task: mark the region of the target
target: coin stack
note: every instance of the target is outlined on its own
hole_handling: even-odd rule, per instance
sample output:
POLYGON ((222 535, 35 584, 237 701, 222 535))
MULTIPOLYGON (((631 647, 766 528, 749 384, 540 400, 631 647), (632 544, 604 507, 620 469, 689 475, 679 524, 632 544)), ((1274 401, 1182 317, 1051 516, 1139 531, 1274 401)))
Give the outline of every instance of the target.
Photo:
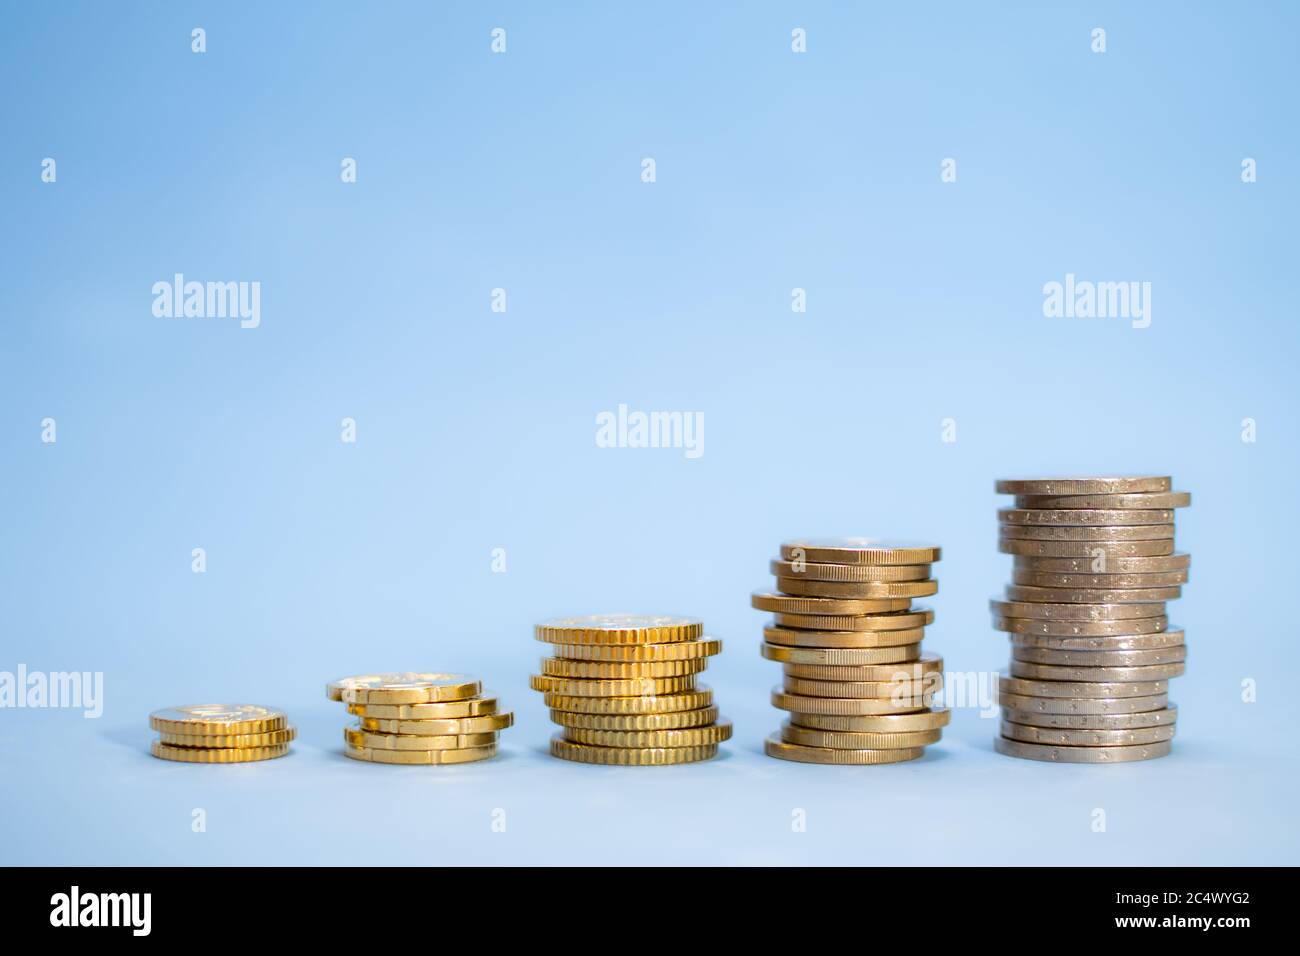
POLYGON ((257 705, 243 704, 219 704, 215 705, 186 705, 155 711, 149 717, 150 726, 160 734, 151 744, 153 756, 167 760, 197 763, 229 763, 261 761, 286 755, 296 734, 295 728, 287 724, 287 717, 282 711, 257 705))
POLYGON ((751 606, 775 613, 775 620, 764 630, 763 657, 783 663, 784 683, 773 690, 772 705, 791 714, 779 731, 764 743, 768 756, 807 763, 868 765, 904 762, 922 757, 926 745, 937 742, 951 712, 930 706, 942 685, 942 658, 920 650, 925 628, 934 619, 932 610, 912 606, 912 599, 936 594, 937 582, 931 578, 931 564, 941 559, 938 546, 856 537, 794 539, 781 544, 780 557, 770 562, 778 590, 754 592, 751 606))
POLYGON ((1186 650, 1183 630, 1169 628, 1165 602, 1180 596, 1182 584, 1188 580, 1189 555, 1174 552, 1174 509, 1190 505, 1190 494, 1172 491, 1169 476, 998 480, 997 492, 1015 495, 1014 507, 1000 510, 999 550, 1014 555, 1013 583, 1006 587, 1006 600, 991 601, 995 629, 1007 632, 1011 643, 1010 675, 1000 678, 1001 730, 995 748, 1006 755, 1056 762, 1111 763, 1149 759, 1169 754, 1177 710, 1168 700, 1168 680, 1184 673, 1186 650))
POLYGON ((721 652, 721 642, 704 636, 701 621, 680 617, 618 614, 552 619, 536 626, 536 639, 554 645, 554 656, 541 659, 542 674, 531 676, 531 688, 543 692, 552 719, 563 730, 550 741, 552 756, 584 763, 635 766, 689 763, 713 758, 732 732, 731 722, 720 717, 710 689, 696 684, 696 676, 706 668, 707 658, 721 652))
POLYGON ((498 733, 514 724, 512 713, 499 711, 497 698, 483 694, 480 681, 464 675, 437 673, 394 673, 343 678, 327 684, 327 697, 344 703, 359 722, 344 729, 345 754, 353 759, 378 763, 410 765, 437 765, 475 762, 496 756, 498 733))

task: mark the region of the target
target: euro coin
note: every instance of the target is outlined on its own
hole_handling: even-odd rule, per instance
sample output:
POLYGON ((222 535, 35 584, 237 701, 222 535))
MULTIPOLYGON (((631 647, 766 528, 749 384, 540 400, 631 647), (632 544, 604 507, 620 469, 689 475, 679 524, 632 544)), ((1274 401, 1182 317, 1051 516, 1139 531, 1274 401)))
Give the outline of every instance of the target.
POLYGON ((760 610, 782 613, 838 615, 852 615, 909 610, 911 603, 911 598, 897 598, 875 599, 802 597, 771 592, 756 591, 751 596, 751 606, 760 610))
POLYGON ((229 748, 215 748, 183 747, 173 746, 156 740, 151 743, 151 755, 161 759, 180 762, 205 763, 236 763, 261 761, 281 757, 288 753, 290 744, 284 743, 264 746, 229 748))
POLYGON ((1063 650, 1017 646, 1013 644, 1012 653, 1014 660, 1030 663, 1060 666, 1107 667, 1138 667, 1176 663, 1186 660, 1186 645, 1155 649, 1106 651, 1102 650, 1063 650))
POLYGON ((699 673, 705 669, 706 659, 699 659, 678 661, 626 662, 585 661, 560 658, 545 658, 540 662, 543 675, 565 678, 598 679, 626 679, 686 676, 699 673))
POLYGON ((1032 540, 999 535, 998 551, 1018 556, 1042 558, 1082 558, 1091 560, 1098 554, 1114 557, 1168 556, 1174 553, 1174 541, 1172 534, 1167 537, 1147 540, 1112 541, 1032 540))
POLYGON ((606 747, 655 749, 664 748, 693 747, 720 743, 732 737, 732 726, 730 721, 724 719, 714 724, 690 728, 649 730, 603 730, 572 727, 565 727, 564 739, 575 743, 606 747))
POLYGON ((878 614, 848 616, 834 615, 775 614, 776 625, 780 627, 819 630, 844 631, 885 631, 921 628, 932 623, 934 619, 934 612, 927 608, 917 608, 913 610, 878 614))
POLYGON ((286 715, 280 710, 252 704, 206 704, 202 705, 185 705, 158 710, 150 714, 149 721, 151 728, 160 732, 187 735, 215 735, 222 736, 266 733, 283 730, 287 722, 286 715))
POLYGON ((1168 705, 1167 692, 1144 697, 1110 698, 1050 698, 1015 694, 1002 692, 999 696, 998 702, 1002 707, 1031 713, 1085 715, 1124 714, 1165 709, 1168 705))
POLYGON ((904 762, 920 758, 924 753, 924 747, 869 750, 851 750, 804 746, 786 742, 778 734, 766 739, 763 751, 769 756, 781 759, 805 763, 833 765, 874 765, 904 762))
POLYGON ((1051 762, 1068 763, 1117 763, 1151 759, 1167 755, 1172 750, 1169 742, 1131 746, 1089 747, 1065 747, 1021 742, 999 737, 995 739, 995 748, 1005 755, 1051 762))
POLYGON ((808 696, 788 693, 780 686, 772 691, 771 702, 775 708, 802 714, 820 714, 850 716, 862 716, 888 714, 904 714, 928 709, 933 701, 933 694, 912 698, 835 698, 808 696))
POLYGON ((784 672, 790 676, 827 680, 878 681, 920 680, 931 674, 943 672, 943 659, 935 654, 926 652, 913 662, 885 664, 828 664, 820 662, 783 662, 784 672))
POLYGON ((330 699, 360 704, 416 704, 470 699, 481 693, 481 683, 464 675, 441 673, 388 673, 341 678, 327 685, 327 695, 330 699))
POLYGON ((827 698, 884 699, 914 699, 923 695, 935 693, 942 689, 942 674, 932 673, 918 680, 907 678, 898 682, 826 680, 811 679, 784 675, 783 690, 789 694, 827 698))
POLYGON ((783 742, 802 746, 854 750, 886 750, 921 747, 938 742, 941 738, 942 732, 938 729, 910 732, 891 733, 887 732, 867 733, 838 732, 818 730, 798 726, 787 721, 782 726, 780 733, 783 742))
POLYGON ((694 690, 694 676, 655 678, 641 678, 617 680, 589 680, 560 678, 543 675, 531 675, 529 684, 533 690, 573 697, 641 697, 660 696, 694 690))
POLYGON ((482 748, 496 743, 498 735, 494 732, 438 736, 371 733, 353 728, 344 728, 344 740, 350 748, 380 750, 421 751, 482 748))
POLYGON ((548 708, 569 712, 589 714, 616 715, 673 713, 698 709, 711 706, 713 702, 712 690, 704 687, 698 687, 691 691, 655 696, 609 697, 595 697, 573 696, 552 692, 545 692, 544 703, 548 708))
POLYGON ((999 528, 1000 539, 1066 542, 1089 542, 1105 549, 1114 543, 1137 541, 1171 539, 1175 538, 1175 525, 1171 522, 1162 524, 1139 524, 1120 526, 1062 526, 1019 524, 1001 524, 999 528))
POLYGON ((657 644, 696 640, 703 635, 703 622, 693 618, 655 615, 609 614, 550 619, 536 626, 537 640, 560 644, 657 644))
POLYGON ((1032 743, 1063 746, 1105 747, 1142 745, 1167 741, 1173 739, 1175 728, 1173 724, 1144 728, 1113 730, 1092 730, 1044 728, 1002 721, 1001 733, 1004 738, 1032 743))
POLYGON ((244 748, 272 746, 290 742, 296 738, 296 729, 290 725, 281 730, 252 734, 225 735, 213 734, 176 734, 164 732, 159 734, 159 742, 174 747, 227 748, 244 748))
POLYGON ((405 765, 443 765, 476 762, 496 756, 497 746, 493 744, 488 746, 438 750, 396 750, 365 748, 346 746, 344 752, 350 759, 378 763, 405 765))
POLYGON ((1190 506, 1191 500, 1189 492, 1165 492, 1083 495, 1018 495, 1015 499, 1015 507, 1021 509, 1101 509, 1105 510, 1124 509, 1173 509, 1190 506))
POLYGON ((998 510, 998 519, 1004 525, 1020 525, 1066 527, 1114 527, 1134 525, 1161 525, 1173 522, 1175 513, 1170 509, 1147 509, 1141 510, 1119 509, 1042 509, 1004 508, 998 510))
POLYGON ((793 713, 790 718, 791 724, 811 729, 849 733, 870 733, 897 734, 937 730, 950 723, 951 711, 945 708, 938 708, 902 714, 859 716, 823 715, 803 713, 793 713))
POLYGON ((1089 621, 1126 620, 1158 617, 1166 615, 1163 602, 1110 604, 1091 604, 1003 601, 994 599, 990 601, 990 608, 995 616, 1006 618, 1028 618, 1052 620, 1089 621))
POLYGON ((794 577, 778 577, 777 589, 790 595, 836 598, 870 599, 913 598, 925 597, 937 593, 938 583, 933 580, 906 582, 845 582, 819 581, 794 577))
POLYGON ((787 561, 801 560, 818 563, 885 566, 906 565, 927 565, 940 560, 942 550, 937 546, 916 542, 862 537, 813 537, 788 540, 781 545, 781 558, 787 561))
POLYGON ((486 695, 465 700, 433 703, 402 705, 372 704, 347 704, 347 712, 355 716, 383 719, 410 720, 456 719, 493 714, 498 711, 498 701, 496 697, 486 695))
POLYGON ((1190 573, 1186 570, 1132 574, 1108 573, 1101 574, 1045 572, 1015 567, 1012 580, 1015 584, 1054 588, 1103 588, 1108 589, 1165 587, 1186 583, 1190 573))
POLYGON ((1148 684, 1165 681, 1185 674, 1185 663, 1181 662, 1128 667, 1120 666, 1068 666, 1033 663, 1013 659, 1008 666, 1012 676, 1032 680, 1049 681, 1115 683, 1136 683, 1148 684))
POLYGON ((719 715, 716 705, 692 710, 667 713, 639 714, 588 714, 551 710, 550 717, 553 722, 565 727, 610 731, 633 731, 674 730, 708 725, 716 722, 719 715))
POLYGON ((761 653, 764 658, 785 663, 821 666, 863 666, 870 665, 905 666, 906 662, 918 661, 923 658, 919 642, 898 647, 873 647, 823 648, 793 646, 765 643, 761 647, 761 653))
POLYGON ((574 660, 598 661, 627 663, 642 662, 694 661, 720 654, 722 647, 722 641, 708 638, 660 644, 619 645, 611 644, 600 645, 562 644, 553 645, 553 653, 556 657, 574 660))
POLYGON ((1015 567, 1045 572, 1098 574, 1102 573, 1141 574, 1185 570, 1190 567, 1190 555, 1186 553, 1169 554, 1161 556, 1139 557, 1110 556, 1103 553, 1099 556, 1069 557, 1046 557, 1016 556, 1015 567))
POLYGON ((513 713, 505 712, 476 717, 415 720, 385 719, 360 717, 359 725, 362 730, 373 733, 418 735, 423 736, 450 736, 496 732, 513 726, 513 713))
POLYGON ((1116 476, 1112 477, 1081 477, 1026 479, 1002 479, 995 483, 996 493, 1003 494, 1081 495, 1108 494, 1158 493, 1171 491, 1172 479, 1167 476, 1116 476))
POLYGON ((872 583, 910 582, 928 579, 930 575, 930 565, 877 566, 861 565, 824 564, 801 562, 791 562, 774 559, 770 561, 770 572, 778 577, 791 577, 832 582, 872 583))
POLYGON ((1006 597, 1012 601, 1031 601, 1040 600, 1047 603, 1081 603, 1096 604, 1147 603, 1162 602, 1179 598, 1182 589, 1178 586, 1147 588, 1106 589, 1053 588, 1017 585, 1006 585, 1006 597))
POLYGON ((1082 730, 1123 730, 1173 725, 1176 720, 1177 712, 1176 706, 1170 705, 1163 709, 1129 713, 1088 714, 1037 713, 1002 707, 1003 719, 1017 724, 1047 728, 1082 730))
POLYGON ((592 764, 624 766, 655 766, 696 762, 716 757, 718 750, 718 744, 663 748, 625 748, 592 746, 565 740, 561 735, 551 738, 551 756, 571 761, 592 764))
POLYGON ((1182 646, 1185 642, 1185 632, 1180 629, 1171 629, 1160 633, 1129 635, 1083 635, 1075 636, 1016 634, 1009 635, 1013 647, 1029 647, 1068 651, 1116 651, 1147 650, 1182 646))
POLYGON ((998 630, 1018 634, 1062 636, 1101 636, 1150 634, 1162 632, 1168 628, 1168 617, 1159 617, 1113 621, 1062 621, 1025 618, 994 618, 993 627, 998 630))
POLYGON ((1040 680, 1001 676, 999 680, 999 694, 1046 698, 1105 699, 1136 697, 1149 697, 1167 693, 1167 679, 1140 681, 1078 681, 1040 680))
MULTIPOLYGON (((863 631, 837 631, 796 629, 781 627, 765 627, 764 636, 768 643, 792 646, 834 648, 898 648, 918 644, 924 637, 924 628, 913 628, 905 630, 863 631)), ((878 663, 915 659, 919 654, 919 648, 896 656, 880 657, 878 663)))

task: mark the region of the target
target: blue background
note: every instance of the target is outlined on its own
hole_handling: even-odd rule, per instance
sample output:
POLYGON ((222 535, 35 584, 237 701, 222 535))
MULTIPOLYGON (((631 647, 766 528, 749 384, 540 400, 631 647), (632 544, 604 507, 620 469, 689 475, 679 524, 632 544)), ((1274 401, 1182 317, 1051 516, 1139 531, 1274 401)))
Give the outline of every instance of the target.
POLYGON ((1296 522, 1297 9, 1292 4, 562 4, 58 4, 6 5, 0 21, 0 260, 6 299, 0 349, 1 669, 104 671, 106 712, 0 710, 0 858, 6 862, 633 863, 1296 863, 1295 626, 1288 609, 1296 522), (934 540, 945 547, 928 646, 962 672, 1005 667, 1008 647, 985 608, 1010 577, 1010 560, 995 550, 996 476, 1167 472, 1195 501, 1179 518, 1179 548, 1193 554, 1193 580, 1171 612, 1191 645, 1173 756, 1146 764, 1097 768, 1041 765, 994 754, 996 723, 964 710, 922 762, 889 768, 813 768, 763 758, 760 744, 782 718, 766 700, 779 669, 757 655, 763 615, 747 606, 782 538, 808 534, 881 534, 934 540), (543 617, 606 610, 694 614, 727 643, 706 674, 737 734, 713 764, 658 770, 589 769, 548 758, 546 710, 526 682, 544 648, 530 634, 543 617), (328 678, 390 668, 478 673, 518 714, 497 761, 441 770, 363 766, 341 756, 342 709, 322 695, 328 678), (145 716, 156 707, 215 699, 285 707, 301 731, 290 758, 246 767, 198 768, 152 760, 145 716), (178 272, 192 279, 261 281, 262 325, 153 317, 151 285, 178 272), (1042 286, 1065 278, 1151 281, 1153 323, 1043 318, 1042 286), (619 406, 704 413, 704 454, 596 447, 595 415, 619 406), (809 53, 790 52, 791 28, 807 28, 809 53), (358 183, 339 182, 342 158, 357 158, 358 183), (807 288, 807 314, 790 311, 791 288, 807 288), (192 27, 207 29, 208 52, 190 53, 192 27), (1258 160, 1259 182, 1240 182, 1242 158, 1258 160), (508 53, 489 52, 495 26, 508 30, 508 53), (40 182, 42 158, 57 159, 58 183, 40 182), (358 421, 356 445, 339 441, 342 418, 358 421), (207 549, 208 573, 190 572, 192 548, 207 549), (508 313, 489 310, 494 287, 508 289, 508 313), (943 158, 958 160, 958 182, 939 182, 943 158), (57 444, 39 441, 44 417, 58 420, 57 444), (657 160, 657 183, 640 182, 641 158, 657 160), (1258 680, 1258 703, 1241 702, 1242 679, 1258 680), (1108 30, 1106 54, 1089 51, 1096 26, 1108 30), (507 549, 508 573, 490 572, 495 547, 507 549), (208 811, 207 833, 190 832, 194 807, 208 811), (1244 417, 1258 421, 1258 443, 1241 442, 1244 417), (807 810, 807 833, 791 833, 792 809, 807 810), (957 443, 939 441, 945 417, 957 420, 957 443), (506 833, 491 832, 492 809, 507 810, 506 833))

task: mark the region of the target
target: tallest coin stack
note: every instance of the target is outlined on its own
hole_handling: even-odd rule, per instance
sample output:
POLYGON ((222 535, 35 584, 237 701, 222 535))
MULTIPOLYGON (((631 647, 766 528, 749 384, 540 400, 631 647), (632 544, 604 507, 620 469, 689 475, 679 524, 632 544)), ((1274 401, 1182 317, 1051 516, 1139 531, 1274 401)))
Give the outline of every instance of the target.
POLYGON ((1191 504, 1188 493, 1172 491, 1169 476, 998 480, 996 492, 1015 495, 1015 507, 1001 509, 999 550, 1014 555, 1013 583, 1007 587, 1006 601, 991 601, 995 628, 1008 633, 1012 654, 1009 675, 1000 679, 1001 731, 995 747, 1006 755, 1057 762, 1108 763, 1149 759, 1169 754, 1177 710, 1168 700, 1168 679, 1182 675, 1186 652, 1183 631, 1169 628, 1165 602, 1180 596, 1182 584, 1188 581, 1189 555, 1174 552, 1174 509, 1191 504))

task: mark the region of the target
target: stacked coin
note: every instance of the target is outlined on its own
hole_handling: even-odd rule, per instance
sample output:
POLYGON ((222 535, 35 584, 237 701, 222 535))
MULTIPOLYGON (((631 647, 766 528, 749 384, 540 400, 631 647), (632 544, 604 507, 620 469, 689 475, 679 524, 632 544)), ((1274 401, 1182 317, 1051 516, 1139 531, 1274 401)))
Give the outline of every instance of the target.
POLYGON ((1170 628, 1164 602, 1179 596, 1188 577, 1189 555, 1174 552, 1174 509, 1191 504, 1189 494, 1173 491, 1170 477, 1145 476, 997 481, 997 492, 1015 495, 1014 507, 1000 510, 999 550, 1014 555, 1013 581, 1006 589, 1006 600, 991 601, 995 628, 1008 633, 1011 645, 1010 674, 1000 679, 1001 732, 994 745, 1003 754, 1055 762, 1110 763, 1149 759, 1170 753, 1177 709, 1168 701, 1168 680, 1184 673, 1186 650, 1183 630, 1170 628))
POLYGON ((155 711, 149 717, 150 726, 160 734, 151 744, 153 756, 167 760, 197 763, 228 763, 261 761, 285 755, 296 733, 283 712, 272 708, 248 704, 217 704, 213 705, 186 705, 155 711))
POLYGON ((484 694, 479 680, 463 675, 438 673, 393 673, 342 678, 326 685, 328 698, 346 703, 348 712, 358 718, 357 724, 344 728, 345 754, 352 759, 386 764, 433 765, 469 763, 494 757, 499 732, 513 725, 513 714, 500 711, 496 697, 484 694))
POLYGON ((721 652, 721 642, 704 636, 701 621, 680 617, 617 614, 553 619, 536 626, 536 639, 554 645, 554 656, 541 659, 542 674, 531 676, 531 688, 542 692, 552 718, 563 730, 551 740, 551 755, 576 762, 633 766, 679 764, 714 758, 720 743, 731 737, 731 723, 719 715, 710 689, 696 684, 696 676, 706 668, 707 658, 721 652))
POLYGON ((867 765, 904 762, 922 757, 926 745, 937 742, 950 718, 949 710, 930 706, 942 685, 942 658, 920 650, 925 628, 934 619, 932 610, 912 606, 912 599, 936 594, 937 582, 931 578, 931 564, 941 558, 939 546, 856 537, 795 539, 781 544, 780 557, 770 561, 778 589, 753 593, 751 606, 776 614, 772 624, 765 628, 762 656, 783 664, 784 682, 772 692, 772 705, 791 714, 779 732, 764 742, 767 755, 806 763, 867 765))

